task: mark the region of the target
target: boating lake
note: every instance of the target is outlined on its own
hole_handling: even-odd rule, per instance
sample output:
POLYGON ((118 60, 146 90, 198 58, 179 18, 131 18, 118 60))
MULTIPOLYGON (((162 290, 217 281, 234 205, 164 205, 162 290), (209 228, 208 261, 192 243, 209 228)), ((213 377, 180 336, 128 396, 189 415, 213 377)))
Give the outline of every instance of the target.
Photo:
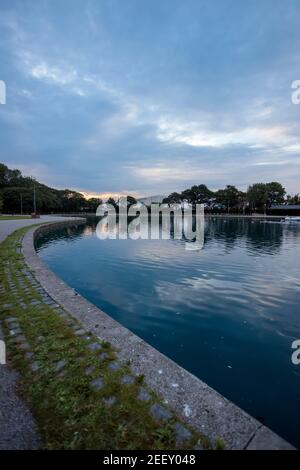
POLYGON ((299 418, 300 414, 300 365, 293 365, 291 343, 300 336, 300 222, 288 223, 242 219, 211 218, 205 220, 205 242, 202 251, 186 251, 184 240, 99 240, 96 235, 96 218, 89 218, 85 226, 54 231, 37 240, 37 249, 40 256, 56 274, 77 291, 122 324, 201 379, 295 445, 300 448, 299 418))

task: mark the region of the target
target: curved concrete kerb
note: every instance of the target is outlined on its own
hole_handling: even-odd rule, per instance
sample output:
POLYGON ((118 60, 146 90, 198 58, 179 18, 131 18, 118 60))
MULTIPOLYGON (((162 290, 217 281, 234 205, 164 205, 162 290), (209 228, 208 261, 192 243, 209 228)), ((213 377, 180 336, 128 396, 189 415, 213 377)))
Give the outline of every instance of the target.
POLYGON ((223 439, 227 449, 292 449, 293 447, 238 407, 200 380, 171 360, 114 320, 87 300, 83 298, 48 269, 38 256, 34 247, 34 240, 43 234, 57 228, 84 223, 81 218, 30 228, 24 237, 22 250, 26 261, 37 279, 50 296, 70 314, 80 321, 84 327, 95 334, 102 340, 108 341, 117 349, 120 360, 129 361, 132 370, 135 374, 143 375, 147 384, 186 422, 205 435, 213 442, 219 438, 223 439))

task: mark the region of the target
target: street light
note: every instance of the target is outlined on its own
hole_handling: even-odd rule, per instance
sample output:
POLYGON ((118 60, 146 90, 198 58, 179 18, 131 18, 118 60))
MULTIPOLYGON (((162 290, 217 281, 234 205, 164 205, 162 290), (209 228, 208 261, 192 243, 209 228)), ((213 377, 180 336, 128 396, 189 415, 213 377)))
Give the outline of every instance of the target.
POLYGON ((36 188, 34 183, 33 194, 33 198, 34 210, 34 214, 36 214, 36 188))

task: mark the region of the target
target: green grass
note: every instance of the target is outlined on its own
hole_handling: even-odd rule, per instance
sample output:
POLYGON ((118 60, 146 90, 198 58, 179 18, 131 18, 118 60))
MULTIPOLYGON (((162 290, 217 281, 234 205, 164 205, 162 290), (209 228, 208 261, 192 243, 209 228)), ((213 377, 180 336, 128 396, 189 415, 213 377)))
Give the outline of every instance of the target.
POLYGON ((0 215, 0 221, 3 220, 16 220, 25 219, 29 219, 32 217, 30 216, 25 216, 27 215, 21 216, 23 215, 15 216, 8 216, 0 215))
MULTIPOLYGON (((0 291, 0 319, 6 340, 9 365, 19 372, 20 379, 18 389, 29 405, 37 422, 42 441, 41 448, 52 449, 176 449, 175 439, 172 426, 178 420, 174 414, 169 423, 156 423, 149 413, 149 408, 152 403, 159 403, 158 397, 150 390, 151 402, 142 402, 136 398, 144 377, 137 377, 132 385, 121 385, 120 378, 125 374, 131 374, 125 363, 118 371, 112 372, 106 367, 109 362, 116 359, 116 353, 109 343, 99 341, 102 351, 106 353, 108 358, 101 362, 98 357, 100 351, 94 352, 87 347, 90 342, 96 342, 98 338, 91 336, 91 340, 74 335, 74 327, 78 322, 61 309, 54 309, 43 303, 36 305, 31 304, 32 300, 41 301, 41 293, 23 270, 26 265, 20 251, 22 237, 28 228, 15 231, 0 246, 0 284, 3 286, 0 291), (6 319, 15 316, 34 356, 30 359, 26 358, 25 351, 21 349, 14 336, 10 336, 6 319), (102 390, 94 391, 90 385, 90 380, 102 376, 106 385, 102 390), (105 404, 105 399, 112 396, 116 397, 116 403, 109 407, 105 404), (56 363, 61 360, 65 360, 65 366, 60 373, 56 371, 56 363), (94 370, 90 376, 86 375, 85 371, 88 366, 93 366, 94 370), (33 360, 40 368, 34 373, 31 368, 33 360)), ((200 444, 208 449, 209 443, 205 437, 191 429, 192 437, 183 448, 191 449, 200 444)))

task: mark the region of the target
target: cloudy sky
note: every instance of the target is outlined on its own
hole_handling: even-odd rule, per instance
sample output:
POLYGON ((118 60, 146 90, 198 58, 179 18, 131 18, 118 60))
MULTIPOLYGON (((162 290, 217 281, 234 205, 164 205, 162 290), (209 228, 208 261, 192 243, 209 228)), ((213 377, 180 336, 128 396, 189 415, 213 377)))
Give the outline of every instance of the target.
POLYGON ((280 180, 291 193, 300 192, 300 107, 291 102, 291 83, 300 78, 300 0, 139 0, 0 0, 0 80, 6 81, 7 103, 0 106, 0 161, 17 168, 47 184, 60 188, 68 187, 90 193, 130 193, 136 195, 165 194, 203 182, 214 190, 232 183, 243 189, 253 182, 280 180))

